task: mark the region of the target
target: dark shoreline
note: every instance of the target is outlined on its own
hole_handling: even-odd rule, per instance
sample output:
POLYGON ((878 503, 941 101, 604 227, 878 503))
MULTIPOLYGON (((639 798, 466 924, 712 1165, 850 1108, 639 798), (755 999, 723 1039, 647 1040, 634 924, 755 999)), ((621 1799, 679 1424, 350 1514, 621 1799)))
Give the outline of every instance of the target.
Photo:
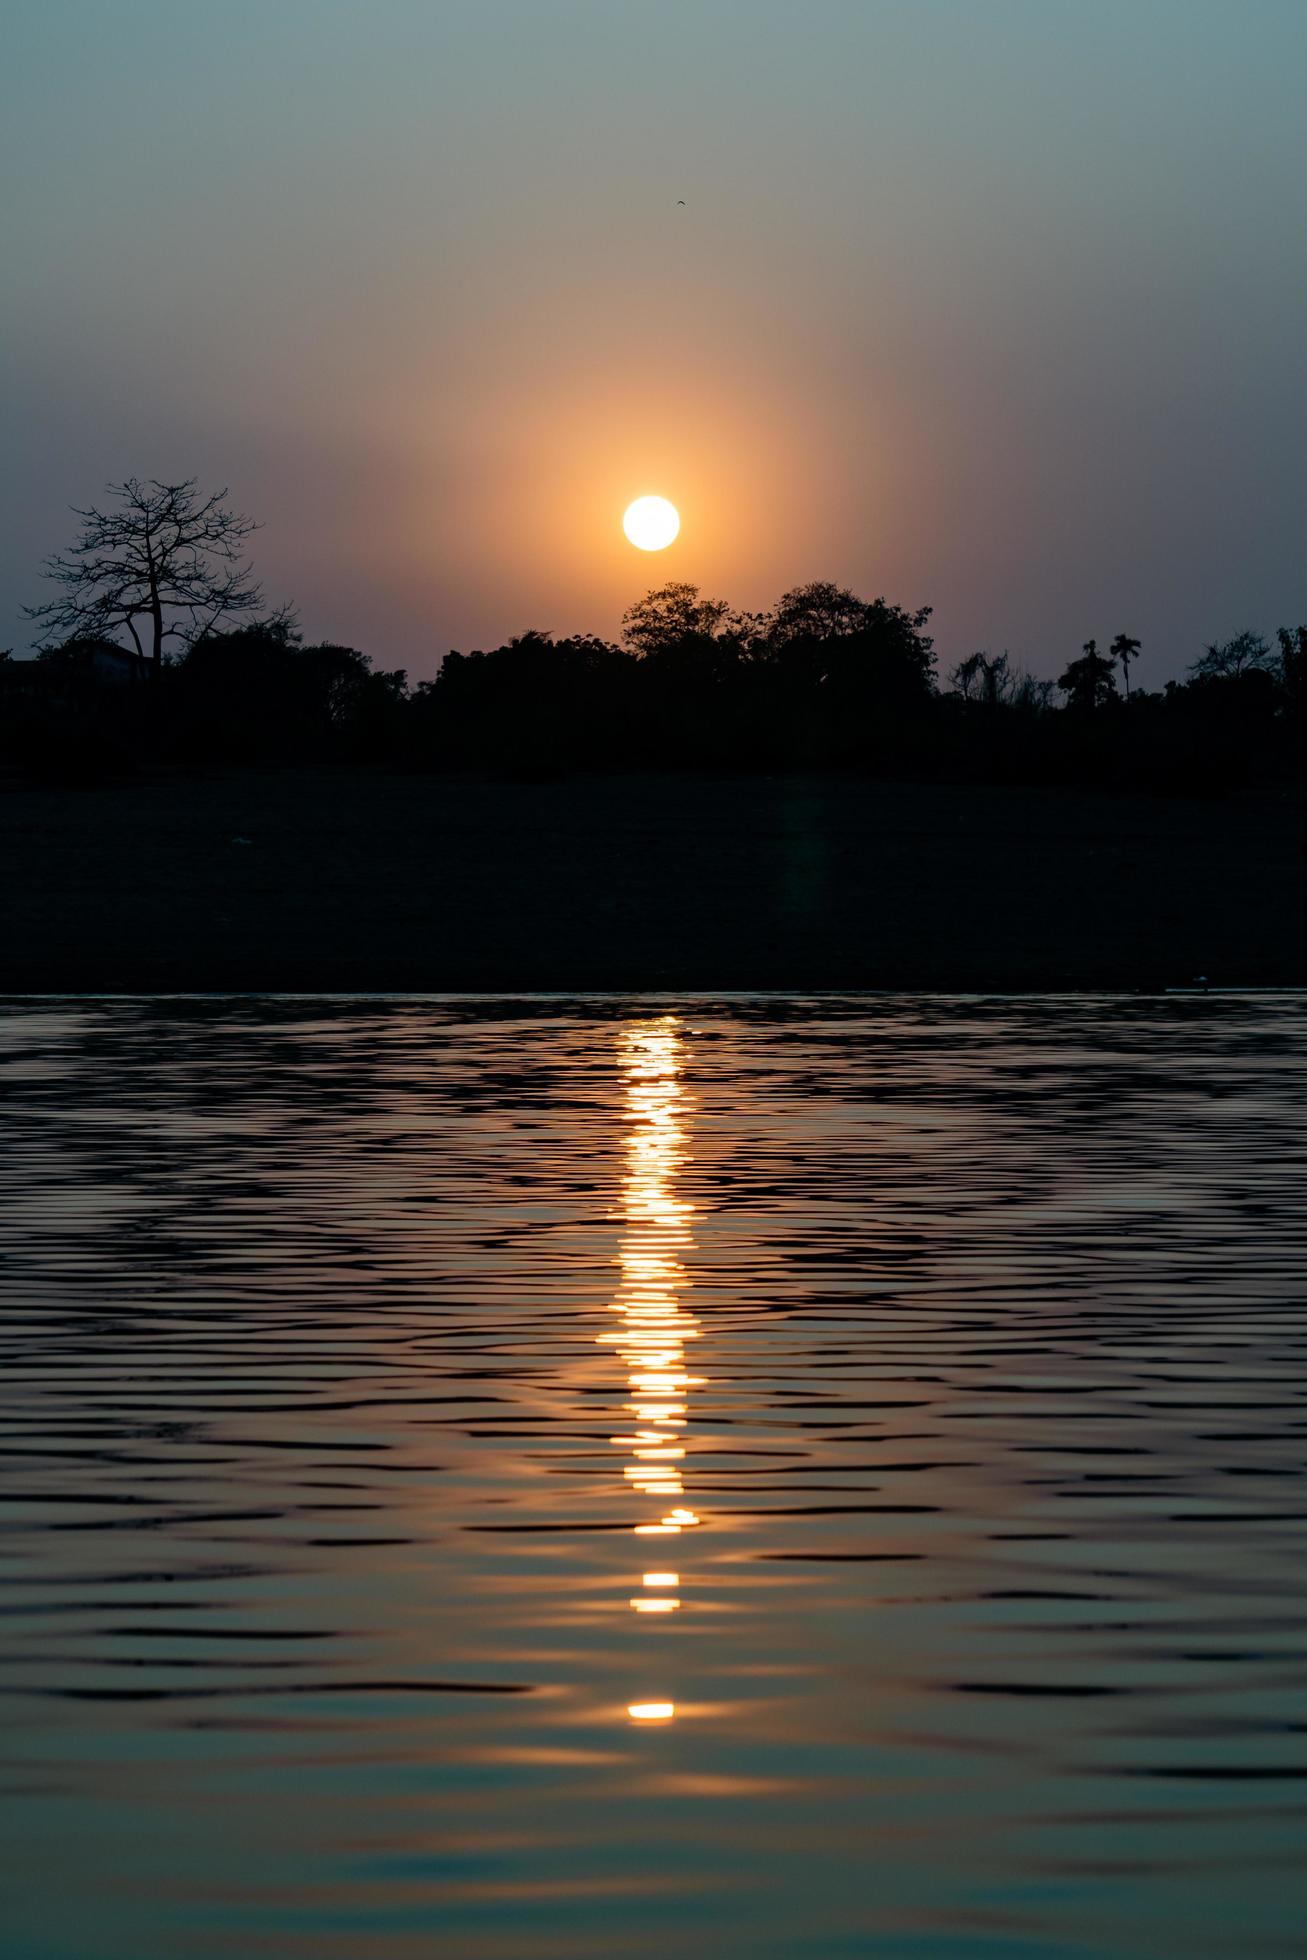
POLYGON ((1307 984, 1307 804, 1286 792, 1208 800, 1033 787, 889 782, 837 776, 638 775, 530 783, 375 773, 286 770, 75 789, 11 787, 0 793, 0 990, 9 993, 211 992, 1118 991, 1213 986, 1289 987, 1307 984))

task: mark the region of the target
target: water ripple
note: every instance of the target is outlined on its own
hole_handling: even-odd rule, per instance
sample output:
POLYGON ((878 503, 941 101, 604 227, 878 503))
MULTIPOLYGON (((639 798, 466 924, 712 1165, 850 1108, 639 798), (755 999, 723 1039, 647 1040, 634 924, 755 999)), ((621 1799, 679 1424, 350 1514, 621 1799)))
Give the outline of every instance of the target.
POLYGON ((1 1852, 14 1960, 153 1960, 156 1955, 607 1956, 687 1950, 826 1960, 1072 1960, 1297 1952, 1307 1800, 1307 1317, 1307 1010, 1292 996, 1165 999, 189 1000, 13 1001, 0 1018, 0 1461, 1 1852))

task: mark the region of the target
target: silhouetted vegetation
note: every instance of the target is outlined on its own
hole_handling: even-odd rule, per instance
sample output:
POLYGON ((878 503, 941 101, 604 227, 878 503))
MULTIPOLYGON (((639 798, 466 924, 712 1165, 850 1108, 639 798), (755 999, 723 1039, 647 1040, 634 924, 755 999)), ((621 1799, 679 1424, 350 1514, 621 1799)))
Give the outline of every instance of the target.
POLYGON ((1205 649, 1184 678, 1155 693, 1130 684, 1141 642, 1119 632, 1105 653, 1091 637, 1053 683, 1017 671, 1006 653, 973 652, 938 685, 928 608, 910 610, 820 581, 790 590, 765 614, 743 613, 683 582, 651 590, 624 615, 621 643, 531 630, 492 650, 448 653, 436 678, 410 688, 405 671, 378 671, 364 652, 331 643, 305 644, 288 609, 260 617, 260 595, 238 553, 252 527, 193 486, 126 482, 109 512, 81 511, 82 534, 69 555, 48 561, 62 596, 30 614, 58 632, 31 662, 0 656, 0 761, 25 773, 77 781, 138 769, 358 762, 405 768, 537 776, 632 769, 843 770, 962 781, 1090 783, 1215 794, 1251 782, 1300 777, 1307 759, 1307 627, 1280 628, 1275 646, 1251 629, 1205 649))
POLYGON ((60 596, 28 611, 29 618, 78 642, 111 643, 118 630, 128 634, 137 657, 149 657, 156 678, 161 670, 167 641, 193 646, 226 620, 257 611, 262 598, 240 553, 255 524, 227 508, 225 489, 200 498, 194 479, 171 484, 130 478, 110 488, 111 506, 74 511, 82 519, 81 533, 68 552, 47 559, 44 572, 61 588, 60 596))

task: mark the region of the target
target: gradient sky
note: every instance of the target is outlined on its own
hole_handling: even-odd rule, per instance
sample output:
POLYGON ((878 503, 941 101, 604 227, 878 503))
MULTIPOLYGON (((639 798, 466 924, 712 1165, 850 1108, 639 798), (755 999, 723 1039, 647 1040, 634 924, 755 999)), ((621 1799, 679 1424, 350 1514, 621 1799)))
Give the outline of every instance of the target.
POLYGON ((0 644, 28 645, 20 604, 45 596, 37 561, 72 535, 67 505, 93 501, 111 477, 196 475, 265 523, 254 553, 269 598, 295 600, 305 627, 425 676, 447 647, 490 645, 529 626, 615 633, 625 604, 670 576, 759 609, 792 584, 821 576, 935 612, 942 666, 981 646, 1054 674, 1088 635, 1142 637, 1141 685, 1179 671, 1213 637, 1307 619, 1307 159, 1306 0, 281 0, 5 0, 0 88, 2 286, 0 644), (665 554, 636 553, 619 530, 625 502, 653 490, 678 503, 683 534, 665 554))

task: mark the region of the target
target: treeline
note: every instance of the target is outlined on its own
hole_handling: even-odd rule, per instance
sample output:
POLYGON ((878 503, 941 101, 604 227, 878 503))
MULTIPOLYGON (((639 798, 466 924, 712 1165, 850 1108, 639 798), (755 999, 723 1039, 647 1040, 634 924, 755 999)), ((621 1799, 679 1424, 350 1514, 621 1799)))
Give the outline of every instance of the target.
POLYGON ((1104 651, 1091 639, 1053 683, 1018 672, 1005 655, 971 654, 940 681, 925 608, 914 612, 819 582, 791 591, 767 614, 742 614, 682 583, 652 591, 624 616, 622 642, 530 631, 493 650, 449 653, 434 680, 411 686, 404 671, 380 671, 356 648, 305 642, 284 614, 201 635, 156 662, 106 636, 77 634, 24 663, 0 656, 0 756, 11 771, 74 782, 141 769, 332 763, 534 776, 623 769, 846 770, 970 780, 1084 782, 1206 794, 1301 776, 1307 763, 1307 626, 1281 630, 1273 644, 1248 631, 1204 651, 1185 679, 1152 692, 1130 681, 1140 642, 1123 633, 1104 651))
POLYGON ((573 771, 687 768, 742 770, 855 770, 947 778, 1116 783, 1215 793, 1247 783, 1296 779, 1307 766, 1307 628, 1281 629, 1274 646, 1250 631, 1207 649, 1184 680, 1151 693, 1130 680, 1141 642, 1121 632, 1104 652, 1090 639, 1054 683, 1015 672, 1005 654, 972 653, 940 685, 927 608, 913 611, 821 582, 792 589, 766 614, 742 613, 684 583, 651 591, 624 615, 621 644, 532 630, 491 651, 449 652, 435 680, 410 686, 404 670, 378 671, 362 651, 332 643, 304 644, 289 608, 269 613, 242 551, 256 525, 195 482, 130 479, 109 487, 106 505, 76 510, 80 530, 68 550, 44 561, 56 595, 27 611, 45 636, 35 662, 0 656, 0 766, 77 782, 127 770, 333 762, 543 776, 573 771))

